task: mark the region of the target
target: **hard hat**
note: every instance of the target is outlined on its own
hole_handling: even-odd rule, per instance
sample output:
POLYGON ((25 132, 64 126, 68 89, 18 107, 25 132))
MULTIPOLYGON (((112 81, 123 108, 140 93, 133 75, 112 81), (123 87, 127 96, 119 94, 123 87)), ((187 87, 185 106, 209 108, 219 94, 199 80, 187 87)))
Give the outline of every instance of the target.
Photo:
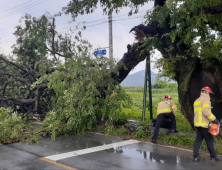
POLYGON ((201 91, 206 91, 211 94, 215 94, 213 92, 209 87, 206 86, 202 88, 201 91))
POLYGON ((211 135, 216 136, 219 134, 219 126, 221 125, 214 123, 210 122, 208 126, 208 130, 210 134, 211 132, 211 135))
POLYGON ((162 98, 165 99, 171 99, 171 96, 170 95, 166 95, 162 98))

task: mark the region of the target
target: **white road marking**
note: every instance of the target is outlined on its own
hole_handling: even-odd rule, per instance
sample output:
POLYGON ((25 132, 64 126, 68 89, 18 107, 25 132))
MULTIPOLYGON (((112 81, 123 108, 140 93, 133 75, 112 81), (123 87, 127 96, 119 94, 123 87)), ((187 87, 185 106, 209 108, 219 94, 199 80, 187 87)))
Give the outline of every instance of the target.
POLYGON ((81 155, 91 153, 100 151, 108 149, 115 148, 121 146, 137 143, 141 142, 140 141, 134 140, 126 140, 128 141, 124 141, 110 144, 106 145, 99 146, 85 149, 69 152, 55 155, 44 157, 45 158, 50 160, 55 161, 63 159, 72 157, 81 155))

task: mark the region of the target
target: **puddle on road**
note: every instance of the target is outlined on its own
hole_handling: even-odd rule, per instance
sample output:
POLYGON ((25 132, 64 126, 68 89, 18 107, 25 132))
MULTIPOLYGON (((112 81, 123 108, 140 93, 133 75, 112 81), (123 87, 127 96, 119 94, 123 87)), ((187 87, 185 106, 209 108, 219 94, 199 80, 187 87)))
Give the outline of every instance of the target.
MULTIPOLYGON (((152 152, 144 150, 139 150, 137 149, 124 146, 114 146, 114 148, 105 150, 107 152, 121 154, 126 156, 127 158, 132 159, 142 159, 153 162, 157 162, 163 164, 165 163, 180 164, 180 158, 179 156, 175 156, 164 154, 165 153, 152 152)), ((90 142, 85 140, 85 142, 80 135, 80 137, 79 138, 79 136, 74 139, 76 140, 64 140, 64 138, 61 140, 57 140, 57 144, 51 143, 49 143, 51 144, 44 147, 47 147, 54 148, 56 153, 55 154, 63 153, 72 150, 78 150, 85 149, 93 147, 95 147, 103 145, 108 145, 106 144, 110 142, 100 141, 96 141, 90 140, 90 142), (65 148, 63 147, 60 146, 65 146, 65 148)))
POLYGON ((155 152, 156 153, 142 150, 134 149, 135 148, 121 147, 115 147, 112 149, 107 150, 107 152, 121 154, 133 159, 144 159, 148 160, 152 162, 157 162, 163 164, 163 163, 167 163, 180 164, 180 156, 171 155, 163 154, 155 152))
MULTIPOLYGON (((68 138, 64 137, 59 138, 56 143, 52 143, 49 139, 46 143, 45 141, 43 146, 46 148, 53 148, 55 152, 55 153, 52 154, 57 154, 61 153, 70 152, 70 150, 78 150, 90 148, 117 142, 120 142, 118 141, 111 140, 103 141, 99 141, 94 138, 90 137, 86 138, 82 136, 69 136, 68 138)), ((140 150, 133 148, 125 146, 119 146, 115 147, 114 145, 114 148, 105 150, 107 152, 119 154, 121 154, 127 157, 127 159, 141 159, 162 164, 167 163, 171 163, 177 165, 181 163, 181 159, 179 156, 171 155, 167 155, 166 153, 156 152, 151 152, 147 150, 140 150)), ((41 145, 43 144, 38 144, 41 145)), ((46 155, 48 154, 47 152, 46 155)))

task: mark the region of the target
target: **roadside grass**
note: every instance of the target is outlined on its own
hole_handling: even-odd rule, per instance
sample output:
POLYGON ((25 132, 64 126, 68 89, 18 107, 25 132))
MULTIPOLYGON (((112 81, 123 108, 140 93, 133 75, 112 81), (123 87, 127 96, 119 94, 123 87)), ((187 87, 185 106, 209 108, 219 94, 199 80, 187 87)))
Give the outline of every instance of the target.
MULTIPOLYGON (((126 93, 131 97, 133 105, 127 105, 123 103, 123 107, 120 113, 126 115, 128 120, 135 120, 139 121, 139 128, 137 128, 136 132, 131 133, 122 125, 109 127, 104 125, 100 126, 99 125, 94 128, 94 131, 98 131, 107 135, 125 136, 127 135, 132 137, 132 138, 150 141, 152 135, 149 131, 145 131, 142 127, 151 125, 149 106, 148 95, 147 96, 146 111, 145 117, 145 121, 142 121, 143 101, 143 87, 124 87, 126 93)), ((179 132, 184 134, 183 136, 179 135, 180 136, 174 135, 176 136, 166 134, 162 134, 158 136, 158 142, 165 145, 169 145, 192 149, 193 149, 193 145, 195 141, 195 132, 185 117, 181 114, 180 107, 178 100, 178 96, 177 89, 152 89, 152 99, 153 109, 152 107, 153 114, 153 118, 156 119, 157 104, 161 101, 163 96, 167 94, 171 95, 172 99, 177 106, 178 110, 176 116, 177 125, 177 129, 179 132)), ((222 137, 215 137, 215 149, 217 153, 222 154, 222 137)), ((208 151, 205 141, 201 145, 200 151, 208 151)))

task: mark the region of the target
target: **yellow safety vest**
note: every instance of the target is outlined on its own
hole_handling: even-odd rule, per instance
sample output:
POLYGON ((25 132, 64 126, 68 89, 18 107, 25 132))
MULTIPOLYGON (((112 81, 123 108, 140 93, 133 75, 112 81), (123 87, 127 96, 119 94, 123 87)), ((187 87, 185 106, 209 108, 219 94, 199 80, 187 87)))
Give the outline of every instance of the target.
POLYGON ((198 101, 198 100, 194 102, 194 113, 197 114, 198 114, 197 119, 195 119, 194 124, 195 128, 196 126, 199 127, 208 127, 209 122, 213 120, 216 117, 211 113, 211 109, 209 104, 201 104, 201 101, 198 101), (205 108, 209 109, 210 112, 209 116, 205 117, 207 116, 203 115, 203 111, 201 111, 205 108))
POLYGON ((176 106, 177 105, 173 105, 171 108, 171 103, 168 101, 163 101, 159 103, 159 105, 168 103, 167 106, 167 108, 162 108, 164 109, 161 108, 160 110, 159 106, 157 110, 157 115, 161 113, 168 113, 172 112, 172 111, 176 106))

